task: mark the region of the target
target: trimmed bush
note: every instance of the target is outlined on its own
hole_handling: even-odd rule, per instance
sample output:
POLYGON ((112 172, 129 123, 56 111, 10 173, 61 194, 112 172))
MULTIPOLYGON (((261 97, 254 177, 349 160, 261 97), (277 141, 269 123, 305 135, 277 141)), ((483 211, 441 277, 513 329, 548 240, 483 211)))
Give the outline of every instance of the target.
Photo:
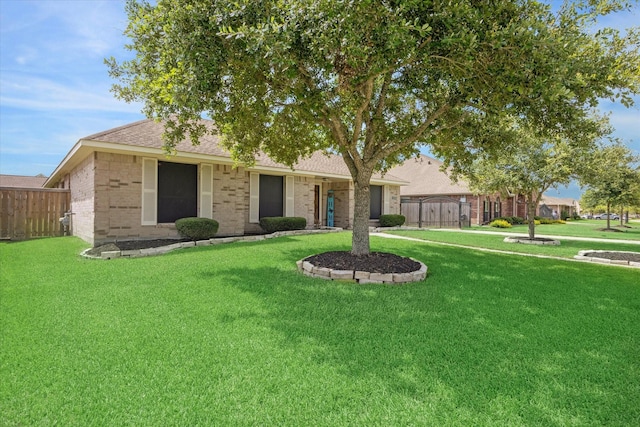
POLYGON ((520 225, 525 224, 525 219, 521 217, 515 216, 511 216, 513 217, 503 217, 495 218, 495 220, 502 220, 506 221, 512 225, 520 225))
POLYGON ((545 225, 554 224, 566 224, 566 222, 565 220, 557 219, 553 219, 541 217, 539 220, 540 224, 547 224, 545 225))
POLYGON ((389 227, 402 226, 405 222, 406 219, 405 216, 397 214, 386 214, 380 216, 379 220, 382 227, 389 227))
POLYGON ((214 237, 217 232, 219 227, 219 223, 212 219, 206 218, 188 217, 176 220, 175 223, 176 228, 183 237, 196 241, 197 240, 205 240, 214 237))
POLYGON ((496 219, 489 224, 489 226, 499 228, 510 228, 513 226, 508 221, 501 219, 496 219))
POLYGON ((302 217, 264 217, 260 219, 260 225, 265 232, 270 233, 281 231, 298 230, 302 230, 306 228, 306 219, 302 217))

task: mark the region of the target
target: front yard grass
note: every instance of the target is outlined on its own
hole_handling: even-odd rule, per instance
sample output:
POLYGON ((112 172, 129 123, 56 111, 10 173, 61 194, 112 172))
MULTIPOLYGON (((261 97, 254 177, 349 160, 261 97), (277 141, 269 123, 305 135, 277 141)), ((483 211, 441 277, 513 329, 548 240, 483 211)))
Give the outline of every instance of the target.
MULTIPOLYGON (((429 241, 467 246, 471 247, 505 251, 527 254, 561 257, 571 259, 582 250, 595 250, 640 252, 640 245, 632 243, 599 242, 567 240, 560 238, 561 244, 557 246, 545 245, 534 245, 511 243, 504 242, 505 236, 442 230, 402 230, 390 231, 386 233, 429 241)), ((485 229, 485 231, 502 231, 505 229, 485 229)))
POLYGON ((84 244, 75 238, 55 238, 0 245, 0 425, 463 425, 636 425, 640 417, 640 335, 640 287, 637 270, 499 254, 372 237, 372 249, 414 257, 429 265, 428 280, 403 286, 359 285, 307 278, 296 272, 295 261, 313 253, 350 248, 350 234, 343 234, 285 237, 262 242, 191 248, 156 257, 97 261, 77 257, 84 244))
MULTIPOLYGON (((640 223, 636 221, 632 221, 624 227, 621 227, 619 221, 611 221, 611 228, 619 231, 602 231, 607 225, 606 220, 576 220, 569 221, 565 224, 542 224, 536 226, 536 235, 546 235, 569 236, 591 238, 626 240, 640 240, 640 223)), ((528 225, 515 225, 511 228, 505 229, 498 229, 486 226, 474 226, 470 228, 471 230, 496 231, 514 233, 528 235, 528 225)))

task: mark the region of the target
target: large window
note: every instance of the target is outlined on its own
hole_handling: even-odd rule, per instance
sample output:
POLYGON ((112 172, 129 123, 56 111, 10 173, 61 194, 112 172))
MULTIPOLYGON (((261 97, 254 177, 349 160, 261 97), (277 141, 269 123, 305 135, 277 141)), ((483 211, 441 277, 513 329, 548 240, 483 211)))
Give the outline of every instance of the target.
POLYGON ((382 213, 382 194, 383 186, 371 185, 370 188, 370 219, 379 219, 382 213))
POLYGON ((268 217, 282 217, 283 216, 284 200, 283 202, 284 191, 283 176, 261 175, 260 174, 259 199, 259 218, 268 217))
POLYGON ((294 196, 295 180, 295 176, 281 176, 263 175, 253 171, 249 175, 249 223, 258 223, 260 218, 267 217, 282 216, 291 217, 295 215, 295 201, 294 196))
POLYGON ((186 217, 197 217, 198 184, 197 177, 198 170, 196 165, 165 162, 158 162, 157 214, 157 223, 170 223, 174 222, 178 219, 186 217))

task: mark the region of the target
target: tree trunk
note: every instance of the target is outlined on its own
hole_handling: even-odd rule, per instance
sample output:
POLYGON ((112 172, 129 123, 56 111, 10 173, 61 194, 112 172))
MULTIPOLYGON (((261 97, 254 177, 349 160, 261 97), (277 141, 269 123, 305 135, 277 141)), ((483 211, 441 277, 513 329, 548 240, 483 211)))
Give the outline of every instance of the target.
POLYGON ((606 228, 607 230, 610 229, 610 204, 611 203, 607 202, 607 226, 606 228))
POLYGON ((370 207, 370 176, 365 179, 354 179, 354 215, 353 222, 352 249, 351 253, 354 255, 368 255, 370 252, 369 229, 370 207))
POLYGON ((527 203, 527 207, 528 213, 527 211, 528 221, 528 227, 529 239, 534 239, 535 237, 535 213, 537 205, 537 203, 532 200, 528 200, 527 203))

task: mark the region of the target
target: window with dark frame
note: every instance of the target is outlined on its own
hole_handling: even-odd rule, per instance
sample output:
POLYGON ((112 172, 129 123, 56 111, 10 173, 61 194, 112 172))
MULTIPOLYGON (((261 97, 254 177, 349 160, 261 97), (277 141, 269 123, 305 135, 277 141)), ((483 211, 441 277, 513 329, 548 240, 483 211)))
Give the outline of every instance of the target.
POLYGON ((259 218, 268 217, 282 217, 284 212, 284 182, 282 176, 276 176, 260 174, 259 209, 259 218))
POLYGON ((382 213, 382 192, 383 186, 371 185, 370 188, 370 219, 379 219, 382 213))
POLYGON ((197 178, 198 169, 196 165, 166 162, 158 162, 157 214, 157 223, 172 223, 181 218, 197 216, 198 183, 197 178))

